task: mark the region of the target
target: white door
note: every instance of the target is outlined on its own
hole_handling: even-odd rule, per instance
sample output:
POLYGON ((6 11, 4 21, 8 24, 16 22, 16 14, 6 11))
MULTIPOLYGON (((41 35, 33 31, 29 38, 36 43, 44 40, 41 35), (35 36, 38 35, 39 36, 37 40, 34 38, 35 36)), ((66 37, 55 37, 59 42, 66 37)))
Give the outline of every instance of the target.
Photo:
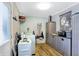
POLYGON ((72 16, 72 55, 75 56, 79 56, 79 14, 72 16))

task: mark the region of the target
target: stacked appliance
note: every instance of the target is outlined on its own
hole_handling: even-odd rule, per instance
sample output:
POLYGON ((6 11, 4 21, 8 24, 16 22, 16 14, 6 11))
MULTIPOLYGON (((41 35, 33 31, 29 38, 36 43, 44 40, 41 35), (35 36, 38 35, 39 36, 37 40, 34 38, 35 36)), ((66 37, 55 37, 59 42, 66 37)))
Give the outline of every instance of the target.
POLYGON ((51 43, 52 34, 56 33, 56 22, 52 21, 52 16, 50 16, 48 22, 46 24, 46 43, 53 45, 51 43))

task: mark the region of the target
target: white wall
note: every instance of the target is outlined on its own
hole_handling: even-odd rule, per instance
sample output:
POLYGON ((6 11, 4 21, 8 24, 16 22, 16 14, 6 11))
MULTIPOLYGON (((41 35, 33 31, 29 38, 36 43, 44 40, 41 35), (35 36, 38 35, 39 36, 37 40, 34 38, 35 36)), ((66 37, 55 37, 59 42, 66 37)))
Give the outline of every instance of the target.
POLYGON ((15 48, 15 39, 16 41, 15 36, 16 32, 19 32, 19 18, 18 20, 19 15, 19 11, 16 6, 15 3, 10 3, 11 5, 11 22, 10 20, 11 24, 11 37, 12 35, 11 42, 11 47, 15 53, 14 46, 15 48), (16 17, 17 21, 14 20, 13 17, 16 17))
MULTIPOLYGON (((27 27, 29 27, 31 31, 35 31, 36 34, 37 32, 37 25, 38 23, 42 23, 42 30, 44 34, 44 38, 46 34, 46 23, 47 19, 45 18, 36 17, 28 16, 30 17, 26 17, 26 22, 22 24, 21 25, 21 32, 28 30, 27 29, 27 27)), ((46 38, 45 38, 41 41, 39 40, 36 42, 41 43, 45 43, 46 38)))

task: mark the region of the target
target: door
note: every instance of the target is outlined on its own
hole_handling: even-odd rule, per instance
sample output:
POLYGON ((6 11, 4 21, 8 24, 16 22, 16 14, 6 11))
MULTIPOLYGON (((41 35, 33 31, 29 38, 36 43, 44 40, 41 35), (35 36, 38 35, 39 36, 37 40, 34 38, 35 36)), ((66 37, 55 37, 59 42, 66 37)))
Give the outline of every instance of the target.
POLYGON ((72 55, 75 56, 79 56, 79 14, 75 14, 77 15, 73 15, 72 18, 72 55))

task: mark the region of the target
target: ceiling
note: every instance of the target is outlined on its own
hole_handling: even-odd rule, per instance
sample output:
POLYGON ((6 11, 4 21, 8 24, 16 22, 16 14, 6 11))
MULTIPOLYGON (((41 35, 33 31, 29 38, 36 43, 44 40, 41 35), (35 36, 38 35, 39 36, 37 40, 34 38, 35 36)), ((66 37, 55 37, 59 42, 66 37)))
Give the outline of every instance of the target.
POLYGON ((53 15, 61 11, 61 10, 65 10, 65 9, 70 7, 78 3, 74 2, 51 2, 50 5, 51 3, 51 8, 48 10, 41 10, 37 9, 36 4, 37 6, 37 2, 16 2, 16 6, 17 6, 20 12, 26 16, 30 16, 41 17, 48 17, 49 15, 53 15))

